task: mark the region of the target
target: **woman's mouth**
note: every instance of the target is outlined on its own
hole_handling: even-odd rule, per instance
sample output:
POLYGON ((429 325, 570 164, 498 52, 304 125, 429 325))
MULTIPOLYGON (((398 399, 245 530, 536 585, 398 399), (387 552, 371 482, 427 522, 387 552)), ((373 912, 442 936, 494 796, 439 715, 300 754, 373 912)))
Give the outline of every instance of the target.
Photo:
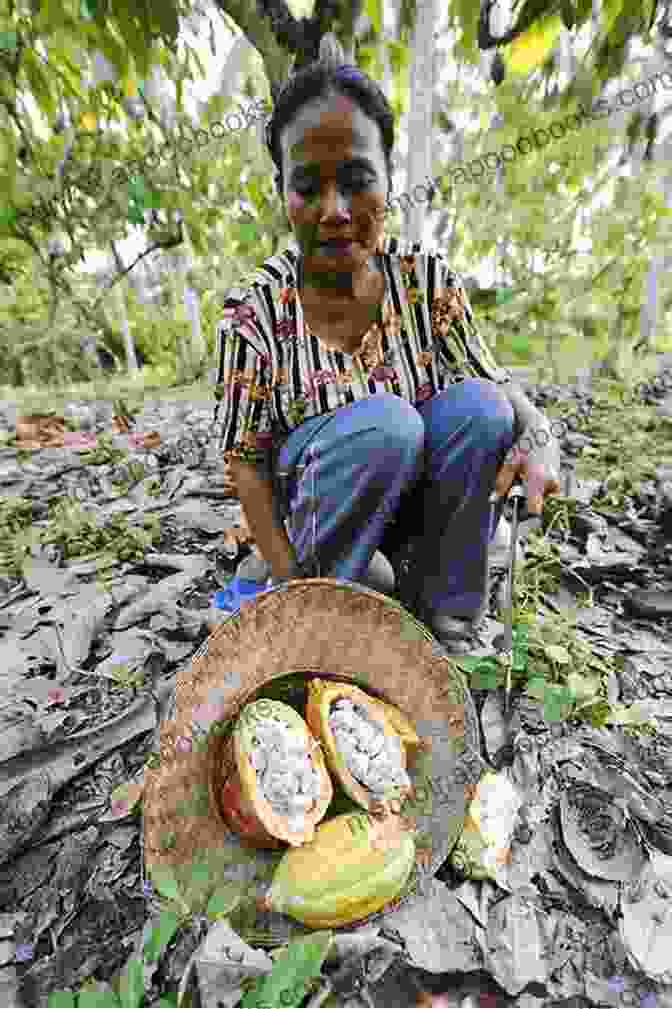
POLYGON ((320 243, 318 247, 321 252, 332 255, 342 255, 350 253, 354 247, 354 242, 351 240, 332 240, 320 243))

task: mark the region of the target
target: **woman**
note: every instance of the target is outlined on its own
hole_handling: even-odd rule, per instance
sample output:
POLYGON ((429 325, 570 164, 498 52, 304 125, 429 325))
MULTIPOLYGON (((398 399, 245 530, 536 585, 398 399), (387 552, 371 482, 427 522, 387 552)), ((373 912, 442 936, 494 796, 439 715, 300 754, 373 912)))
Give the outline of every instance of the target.
POLYGON ((517 475, 526 481, 529 511, 540 514, 544 495, 558 491, 559 451, 546 419, 511 382, 477 332, 463 286, 440 255, 399 247, 396 239, 383 238, 385 206, 391 190, 391 158, 394 140, 393 114, 379 87, 358 69, 322 59, 298 72, 281 90, 266 130, 267 145, 276 168, 275 182, 298 246, 266 260, 246 287, 229 293, 219 331, 220 356, 216 395, 226 403, 220 445, 234 477, 248 524, 274 580, 315 575, 361 581, 378 549, 397 565, 406 547, 412 560, 399 597, 452 653, 467 652, 487 606, 488 548, 501 514, 505 496, 517 475), (537 435, 524 453, 514 447, 524 433, 537 435), (493 488, 501 497, 491 504, 493 488))

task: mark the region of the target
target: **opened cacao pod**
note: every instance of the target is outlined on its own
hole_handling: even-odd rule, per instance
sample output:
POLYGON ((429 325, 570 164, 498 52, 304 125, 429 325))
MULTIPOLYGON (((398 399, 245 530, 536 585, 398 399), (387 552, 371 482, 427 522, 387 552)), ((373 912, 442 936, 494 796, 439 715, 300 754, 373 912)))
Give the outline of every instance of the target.
POLYGON ((392 816, 377 821, 364 813, 345 813, 318 825, 313 841, 300 847, 288 850, 276 868, 270 889, 259 905, 264 909, 284 913, 310 928, 327 928, 350 924, 378 911, 397 898, 408 881, 415 862, 415 837, 412 825, 407 818, 392 816))
POLYGON ((278 701, 261 699, 244 707, 222 751, 223 766, 220 780, 224 781, 219 797, 221 812, 228 826, 239 835, 243 844, 249 847, 280 848, 283 842, 298 847, 314 837, 315 827, 324 816, 333 796, 333 788, 320 747, 300 715, 291 707, 278 701))
POLYGON ((407 760, 406 748, 422 744, 413 726, 396 707, 372 697, 353 684, 314 679, 309 682, 305 718, 310 730, 322 745, 329 768, 344 790, 356 803, 372 813, 399 812, 403 799, 412 792, 412 783, 406 772, 407 760))

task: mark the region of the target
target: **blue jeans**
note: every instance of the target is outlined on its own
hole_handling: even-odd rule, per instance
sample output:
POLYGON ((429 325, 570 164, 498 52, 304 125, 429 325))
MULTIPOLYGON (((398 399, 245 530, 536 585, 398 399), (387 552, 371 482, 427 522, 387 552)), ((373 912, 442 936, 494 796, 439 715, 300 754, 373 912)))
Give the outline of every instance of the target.
POLYGON ((483 613, 488 582, 488 551, 505 502, 489 503, 498 470, 514 442, 515 416, 509 400, 492 381, 466 378, 416 407, 394 394, 381 393, 304 422, 291 433, 279 450, 275 472, 281 489, 278 518, 287 520, 288 535, 299 561, 314 575, 354 581, 362 580, 377 549, 390 558, 409 544, 411 597, 429 617, 443 615, 472 619, 483 613))

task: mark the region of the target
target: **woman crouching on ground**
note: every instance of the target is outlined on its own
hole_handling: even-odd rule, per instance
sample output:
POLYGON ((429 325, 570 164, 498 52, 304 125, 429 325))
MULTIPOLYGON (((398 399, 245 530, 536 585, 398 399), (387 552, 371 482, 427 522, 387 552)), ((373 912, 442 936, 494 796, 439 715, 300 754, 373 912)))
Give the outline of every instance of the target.
POLYGON ((498 366, 475 324, 463 284, 442 257, 384 236, 385 205, 390 193, 394 126, 391 108, 377 84, 356 68, 342 65, 341 60, 320 59, 291 77, 279 95, 265 133, 275 169, 275 182, 297 245, 264 261, 245 288, 229 291, 219 329, 218 398, 224 401, 221 450, 231 469, 250 530, 274 580, 319 576, 362 582, 376 550, 387 556, 395 570, 400 599, 453 654, 469 650, 488 604, 488 552, 508 491, 518 474, 526 486, 529 512, 541 514, 544 496, 559 491, 559 448, 547 421, 498 366), (533 435, 531 452, 515 448, 526 432, 533 435), (399 559, 410 558, 402 577, 399 559))

